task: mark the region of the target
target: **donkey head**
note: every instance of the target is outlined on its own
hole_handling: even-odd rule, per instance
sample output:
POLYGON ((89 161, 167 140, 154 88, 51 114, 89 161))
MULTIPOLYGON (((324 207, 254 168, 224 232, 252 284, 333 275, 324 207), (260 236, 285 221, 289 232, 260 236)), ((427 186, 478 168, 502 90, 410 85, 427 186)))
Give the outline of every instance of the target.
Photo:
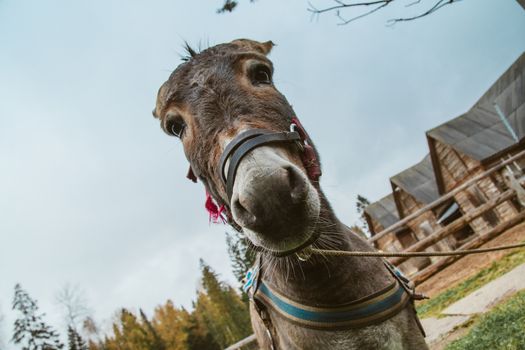
MULTIPOLYGON (((218 45, 197 53, 188 47, 190 57, 175 70, 159 90, 154 115, 160 120, 162 129, 168 134, 180 138, 187 158, 191 166, 190 171, 198 176, 218 204, 224 206, 231 224, 242 230, 253 244, 276 255, 285 255, 298 250, 312 242, 321 207, 320 193, 317 178, 309 177, 304 159, 304 148, 296 146, 295 142, 269 143, 254 148, 245 153, 236 166, 231 187, 229 191, 223 178, 228 176, 228 164, 233 156, 224 157, 225 166, 221 168, 221 156, 231 141, 248 130, 261 129, 272 132, 286 132, 290 130, 294 111, 283 95, 277 90, 272 81, 273 65, 267 57, 273 46, 272 42, 262 43, 241 38, 230 43, 218 45)), ((300 143, 311 142, 301 128, 302 139, 300 143)), ((312 148, 307 146, 313 155, 313 160, 317 159, 312 148)))

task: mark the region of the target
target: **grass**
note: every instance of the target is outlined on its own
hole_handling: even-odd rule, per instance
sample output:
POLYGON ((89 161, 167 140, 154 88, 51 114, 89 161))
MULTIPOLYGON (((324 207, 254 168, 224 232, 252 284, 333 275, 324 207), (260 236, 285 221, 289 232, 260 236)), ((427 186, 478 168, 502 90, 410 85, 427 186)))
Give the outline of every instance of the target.
POLYGON ((489 282, 506 273, 515 267, 525 262, 525 250, 521 249, 513 252, 494 262, 489 266, 468 279, 428 300, 418 303, 417 307, 419 318, 431 317, 438 317, 441 311, 453 303, 457 301, 489 282))
POLYGON ((469 349, 484 350, 505 349, 512 350, 525 349, 525 291, 521 291, 496 308, 480 317, 472 326, 468 334, 454 341, 447 346, 445 350, 465 350, 469 349))

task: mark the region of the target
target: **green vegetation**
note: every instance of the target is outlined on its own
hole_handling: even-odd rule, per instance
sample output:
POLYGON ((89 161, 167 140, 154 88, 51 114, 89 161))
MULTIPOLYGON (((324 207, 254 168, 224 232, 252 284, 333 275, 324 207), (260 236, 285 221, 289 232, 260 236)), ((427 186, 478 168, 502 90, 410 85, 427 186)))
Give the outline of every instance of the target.
POLYGON ((512 297, 507 301, 481 317, 475 322, 467 335, 453 342, 447 346, 446 350, 459 350, 474 349, 481 350, 506 349, 510 350, 525 349, 525 291, 521 291, 512 297))
POLYGON ((152 318, 148 319, 142 311, 137 315, 125 309, 121 310, 119 317, 113 324, 113 334, 105 336, 104 340, 100 342, 90 342, 88 350, 217 350, 222 349, 246 337, 252 332, 248 308, 234 288, 219 280, 218 275, 206 264, 201 259, 201 284, 192 311, 176 307, 172 301, 168 300, 165 305, 158 306, 152 318))
MULTIPOLYGON (((248 307, 236 290, 221 280, 211 267, 201 260, 201 282, 191 311, 177 306, 170 300, 156 308, 150 319, 140 308, 138 313, 122 308, 113 319, 111 333, 101 333, 93 318, 88 317, 84 320, 82 329, 76 330, 74 323, 68 325, 67 340, 67 350, 220 350, 250 335, 252 331, 248 307)), ((12 307, 19 315, 15 321, 12 342, 25 350, 60 350, 66 347, 61 343, 59 333, 43 321, 44 314, 39 313, 37 302, 17 283, 12 307)), ((79 306, 68 303, 69 312, 68 317, 72 320, 72 314, 78 315, 79 306)), ((73 293, 63 299, 77 300, 73 293)))
POLYGON ((419 317, 423 318, 428 317, 437 317, 441 311, 450 305, 491 281, 513 269, 515 267, 525 262, 525 250, 517 250, 507 255, 501 259, 492 263, 492 265, 473 276, 455 286, 428 300, 418 303, 417 308, 419 317))

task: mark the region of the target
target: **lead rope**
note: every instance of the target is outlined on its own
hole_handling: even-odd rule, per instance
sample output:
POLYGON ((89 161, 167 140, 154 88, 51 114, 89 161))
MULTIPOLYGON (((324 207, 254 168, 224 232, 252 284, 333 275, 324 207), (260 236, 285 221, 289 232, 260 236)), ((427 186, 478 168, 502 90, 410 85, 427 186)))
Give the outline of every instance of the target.
POLYGON ((496 247, 472 249, 452 251, 432 252, 403 252, 361 251, 350 251, 330 250, 314 248, 305 248, 303 251, 296 253, 299 259, 303 261, 307 260, 312 254, 330 256, 344 256, 367 257, 422 257, 445 256, 461 256, 509 249, 525 247, 525 242, 519 244, 496 246, 496 247))

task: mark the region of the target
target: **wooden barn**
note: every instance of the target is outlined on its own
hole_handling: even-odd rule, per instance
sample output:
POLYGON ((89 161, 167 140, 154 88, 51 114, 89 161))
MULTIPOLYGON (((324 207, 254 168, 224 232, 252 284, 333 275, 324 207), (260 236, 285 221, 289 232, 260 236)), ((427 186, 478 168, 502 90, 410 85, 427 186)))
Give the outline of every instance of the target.
MULTIPOLYGON (((438 199, 439 195, 431 160, 428 154, 422 161, 411 167, 390 178, 392 192, 399 217, 402 219, 438 199)), ((408 221, 407 225, 418 240, 423 239, 442 226, 438 219, 442 213, 450 207, 451 203, 446 203, 432 210, 427 211, 413 219, 408 221)), ((453 236, 447 237, 447 239, 437 243, 428 249, 430 251, 448 250, 452 249, 456 246, 456 242, 453 236)))
MULTIPOLYGON (((422 161, 390 178, 392 193, 367 207, 365 213, 372 237, 371 241, 382 251, 400 251, 408 248, 420 250, 449 250, 474 244, 500 229, 492 229, 504 222, 508 224, 525 207, 525 191, 522 186, 525 181, 525 156, 491 171, 489 176, 478 177, 489 169, 525 149, 525 53, 514 63, 466 113, 426 132, 429 149, 429 153, 422 161), (518 196, 504 194, 510 189, 518 196)), ((421 269, 431 271, 437 259, 416 258, 412 259, 396 259, 405 273, 412 274, 420 271, 419 275, 429 275, 421 269)))
MULTIPOLYGON (((390 194, 371 204, 365 209, 364 214, 370 230, 371 236, 373 236, 377 233, 382 231, 399 221, 399 217, 393 194, 390 194)), ((392 233, 381 238, 375 242, 376 248, 385 251, 401 251, 409 247, 419 239, 409 227, 405 225, 393 231, 392 233)), ((430 264, 430 259, 420 258, 412 259, 404 263, 399 266, 404 273, 409 275, 416 272, 430 264)))
MULTIPOLYGON (((441 196, 504 159, 525 149, 525 54, 523 54, 497 81, 468 112, 431 130, 426 133, 438 191, 441 196)), ((503 174, 510 171, 519 176, 525 164, 523 159, 512 167, 508 167, 461 192, 454 196, 459 211, 463 213, 473 210, 504 191, 507 187, 503 174)), ((506 201, 470 223, 470 227, 477 233, 484 231, 517 214, 518 204, 514 201, 506 201)))

